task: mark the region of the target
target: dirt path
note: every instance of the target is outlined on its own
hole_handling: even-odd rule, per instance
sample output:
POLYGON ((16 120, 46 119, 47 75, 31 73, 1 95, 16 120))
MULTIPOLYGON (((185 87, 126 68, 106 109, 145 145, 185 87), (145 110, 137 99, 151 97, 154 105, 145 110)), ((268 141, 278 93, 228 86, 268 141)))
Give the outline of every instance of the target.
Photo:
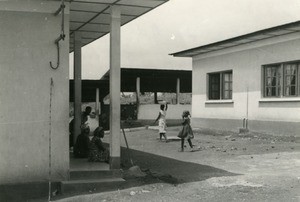
MULTIPOLYGON (((157 140, 157 132, 152 130, 142 130, 133 132, 127 132, 127 137, 130 147, 133 149, 131 153, 135 164, 140 166, 142 169, 150 171, 161 177, 156 181, 134 181, 137 186, 119 191, 80 196, 60 201, 273 201, 300 201, 300 145, 294 137, 286 137, 282 138, 253 134, 247 136, 227 135, 210 135, 196 134, 193 143, 203 149, 197 152, 178 152, 180 145, 179 141, 166 143, 157 140)), ((178 132, 178 128, 169 128, 168 133, 169 136, 175 136, 178 132)), ((127 155, 123 149, 122 156, 127 155)))

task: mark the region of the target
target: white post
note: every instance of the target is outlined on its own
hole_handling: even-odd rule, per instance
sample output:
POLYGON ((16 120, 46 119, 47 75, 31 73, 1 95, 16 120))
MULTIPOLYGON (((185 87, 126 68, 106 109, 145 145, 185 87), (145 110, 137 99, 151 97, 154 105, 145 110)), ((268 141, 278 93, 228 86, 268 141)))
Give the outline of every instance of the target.
POLYGON ((180 88, 180 78, 177 78, 177 82, 176 91, 177 91, 176 98, 176 103, 179 104, 181 104, 179 102, 180 88))
MULTIPOLYGON (((95 109, 96 119, 99 120, 100 109, 99 97, 100 95, 99 88, 96 88, 96 94, 95 109)), ((98 127, 99 125, 99 121, 98 122, 98 127)))
POLYGON ((115 5, 110 7, 111 15, 110 38, 110 169, 119 169, 120 167, 120 109, 120 75, 121 51, 120 44, 121 36, 120 38, 121 17, 120 6, 115 5))
POLYGON ((74 83, 74 132, 73 143, 75 143, 77 137, 80 133, 81 117, 81 104, 82 96, 81 91, 82 87, 81 76, 81 50, 82 45, 81 40, 81 36, 79 32, 75 32, 74 35, 74 83))
POLYGON ((136 105, 137 109, 135 110, 137 110, 137 114, 136 114, 137 116, 137 120, 138 118, 140 103, 140 77, 137 77, 136 80, 136 105))

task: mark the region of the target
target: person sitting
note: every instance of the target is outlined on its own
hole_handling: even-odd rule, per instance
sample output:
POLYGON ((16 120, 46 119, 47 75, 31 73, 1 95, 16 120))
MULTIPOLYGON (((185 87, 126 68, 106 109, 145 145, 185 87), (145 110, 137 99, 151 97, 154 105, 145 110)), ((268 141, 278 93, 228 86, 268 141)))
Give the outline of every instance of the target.
POLYGON ((83 124, 81 127, 81 134, 77 137, 76 142, 74 146, 74 157, 77 158, 87 158, 89 153, 89 146, 90 140, 88 136, 89 136, 90 130, 89 126, 87 124, 83 124))
MULTIPOLYGON (((70 148, 74 146, 73 142, 74 134, 74 127, 75 121, 73 117, 72 119, 69 123, 69 146, 70 148)), ((92 108, 89 106, 87 106, 83 112, 81 114, 81 125, 88 124, 88 118, 91 112, 92 108)))
POLYGON ((90 149, 89 154, 88 161, 93 162, 109 162, 109 149, 104 147, 104 146, 101 139, 102 138, 104 137, 104 131, 103 127, 97 127, 94 132, 94 136, 92 139, 90 143, 90 149))

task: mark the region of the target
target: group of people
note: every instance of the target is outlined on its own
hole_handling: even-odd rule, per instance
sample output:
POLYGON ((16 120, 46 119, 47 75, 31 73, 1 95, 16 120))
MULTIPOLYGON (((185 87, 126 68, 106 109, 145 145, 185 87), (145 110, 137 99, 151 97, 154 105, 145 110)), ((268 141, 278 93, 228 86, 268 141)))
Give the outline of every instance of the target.
POLYGON ((73 146, 73 153, 75 158, 86 158, 91 162, 109 162, 109 150, 103 144, 102 140, 101 140, 104 136, 104 128, 102 127, 98 127, 94 130, 93 134, 93 138, 90 140, 89 136, 90 132, 90 128, 88 124, 88 117, 91 112, 91 107, 88 106, 82 114, 81 121, 81 132, 78 136, 74 145, 72 144, 71 146, 73 135, 73 129, 74 123, 73 119, 70 123, 70 147, 73 146))
MULTIPOLYGON (((191 120, 191 116, 189 111, 188 110, 184 110, 182 114, 182 127, 180 131, 179 132, 178 136, 181 140, 181 147, 179 151, 182 152, 184 151, 184 143, 186 139, 191 149, 192 152, 193 150, 193 145, 191 140, 195 137, 194 136, 191 125, 190 126, 191 120)), ((160 110, 158 116, 155 121, 154 124, 158 121, 159 131, 159 138, 161 141, 163 136, 164 137, 166 144, 168 141, 166 134, 166 126, 167 128, 166 119, 166 112, 168 108, 167 102, 163 102, 160 106, 160 110)))
MULTIPOLYGON (((104 127, 97 127, 93 133, 93 137, 90 141, 89 135, 90 133, 90 129, 87 122, 88 121, 88 117, 91 112, 91 107, 88 106, 82 114, 81 121, 82 119, 81 126, 81 133, 76 140, 75 145, 72 144, 73 140, 73 135, 74 119, 70 123, 70 147, 74 146, 73 147, 74 158, 88 158, 88 161, 93 162, 109 162, 109 152, 108 148, 104 147, 102 140, 101 140, 104 136, 104 127)), ((191 120, 190 112, 186 110, 182 114, 182 127, 179 132, 178 136, 181 140, 181 147, 179 151, 182 152, 184 151, 184 145, 186 139, 192 151, 193 151, 193 145, 191 140, 194 138, 193 132, 190 124, 191 120)), ((163 102, 160 106, 160 110, 158 115, 154 123, 155 124, 158 120, 159 132, 159 138, 161 141, 164 137, 166 144, 168 141, 166 134, 166 126, 167 128, 166 119, 166 112, 168 108, 167 102, 163 102)))

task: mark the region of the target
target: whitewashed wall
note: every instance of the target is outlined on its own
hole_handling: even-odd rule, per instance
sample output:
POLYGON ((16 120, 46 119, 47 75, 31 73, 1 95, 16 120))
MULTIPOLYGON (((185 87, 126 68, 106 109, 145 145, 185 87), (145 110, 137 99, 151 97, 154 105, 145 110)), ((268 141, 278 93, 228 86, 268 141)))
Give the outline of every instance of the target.
POLYGON ((56 65, 57 57, 57 52, 54 40, 59 36, 61 27, 61 17, 57 17, 52 14, 60 7, 60 1, 29 0, 25 1, 21 0, 13 1, 0 1, 0 42, 1 46, 0 51, 0 161, 0 184, 11 183, 17 183, 31 181, 42 181, 48 179, 49 163, 49 141, 50 119, 50 79, 53 78, 52 98, 51 109, 51 136, 52 180, 68 179, 69 159, 68 137, 69 91, 69 40, 68 36, 69 24, 69 16, 67 11, 65 16, 66 36, 65 41, 60 44, 60 52, 61 62, 60 67, 56 70, 50 69, 49 62, 52 61, 56 65))
MULTIPOLYGON (((138 118, 138 119, 147 120, 155 120, 157 117, 160 109, 160 105, 158 104, 148 104, 146 105, 140 105, 139 109, 138 118)), ((182 112, 185 110, 187 110, 191 111, 191 105, 168 105, 167 116, 166 118, 169 119, 181 119, 182 112)))

